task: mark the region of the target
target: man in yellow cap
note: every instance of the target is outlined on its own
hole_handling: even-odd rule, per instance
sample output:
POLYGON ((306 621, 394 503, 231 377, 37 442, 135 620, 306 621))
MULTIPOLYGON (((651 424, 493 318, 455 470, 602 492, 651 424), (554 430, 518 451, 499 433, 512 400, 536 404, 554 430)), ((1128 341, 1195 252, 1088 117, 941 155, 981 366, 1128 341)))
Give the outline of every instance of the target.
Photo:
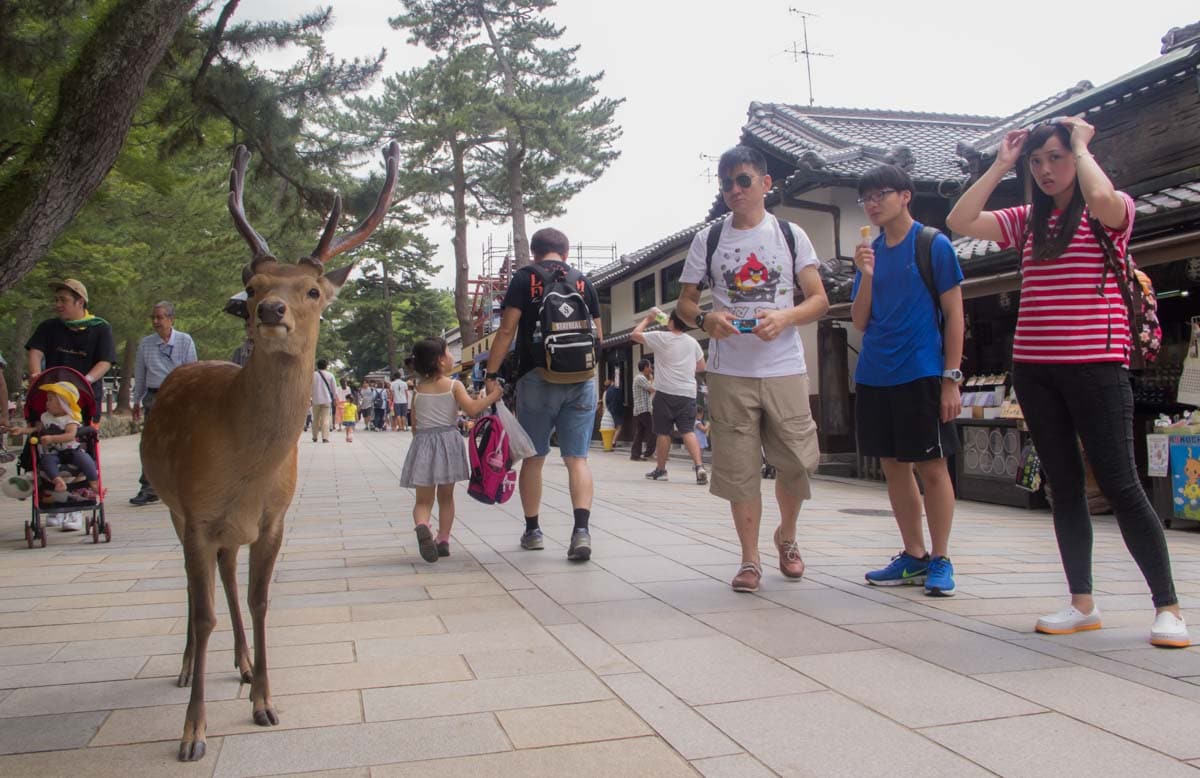
POLYGON ((93 387, 98 417, 103 397, 102 379, 117 359, 111 326, 104 320, 91 314, 87 309, 88 295, 86 287, 78 280, 70 278, 50 284, 54 294, 53 301, 56 317, 41 322, 25 345, 28 356, 28 371, 31 379, 46 368, 61 366, 70 367, 85 375, 93 387))

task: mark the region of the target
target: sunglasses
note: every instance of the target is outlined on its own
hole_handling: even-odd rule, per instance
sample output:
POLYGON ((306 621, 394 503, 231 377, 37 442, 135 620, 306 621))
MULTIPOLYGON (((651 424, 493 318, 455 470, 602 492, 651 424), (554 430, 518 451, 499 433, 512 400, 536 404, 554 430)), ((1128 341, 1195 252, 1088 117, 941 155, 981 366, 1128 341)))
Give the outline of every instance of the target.
POLYGON ((720 181, 722 191, 727 193, 732 191, 735 184, 742 189, 748 189, 752 184, 754 179, 751 175, 743 173, 735 177, 722 177, 720 181))
POLYGON ((877 204, 882 202, 888 195, 897 191, 896 189, 886 188, 857 198, 858 205, 862 206, 866 204, 877 204))

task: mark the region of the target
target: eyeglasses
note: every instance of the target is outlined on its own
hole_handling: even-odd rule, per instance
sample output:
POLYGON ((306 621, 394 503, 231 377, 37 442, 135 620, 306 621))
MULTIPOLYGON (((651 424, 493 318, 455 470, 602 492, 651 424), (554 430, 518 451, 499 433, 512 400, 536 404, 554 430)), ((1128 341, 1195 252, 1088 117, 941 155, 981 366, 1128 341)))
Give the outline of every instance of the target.
POLYGON ((897 191, 889 188, 885 188, 857 198, 858 205, 862 206, 868 204, 877 204, 882 202, 888 195, 897 191))
POLYGON ((748 189, 752 184, 755 178, 750 175, 744 173, 734 177, 722 177, 720 181, 722 192, 728 192, 732 191, 735 184, 742 189, 748 189))

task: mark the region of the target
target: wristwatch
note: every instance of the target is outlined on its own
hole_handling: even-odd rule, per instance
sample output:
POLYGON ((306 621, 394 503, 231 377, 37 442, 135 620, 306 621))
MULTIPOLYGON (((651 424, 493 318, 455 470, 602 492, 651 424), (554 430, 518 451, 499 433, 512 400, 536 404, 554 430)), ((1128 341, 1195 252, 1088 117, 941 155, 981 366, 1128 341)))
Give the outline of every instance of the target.
POLYGON ((964 376, 961 370, 955 367, 954 369, 944 370, 941 377, 952 381, 957 384, 963 381, 964 376))
POLYGON ((703 331, 704 327, 704 323, 706 316, 706 312, 700 312, 696 318, 695 323, 696 328, 703 331))
POLYGON ((489 372, 485 374, 485 380, 494 380, 500 377, 498 372, 489 372))

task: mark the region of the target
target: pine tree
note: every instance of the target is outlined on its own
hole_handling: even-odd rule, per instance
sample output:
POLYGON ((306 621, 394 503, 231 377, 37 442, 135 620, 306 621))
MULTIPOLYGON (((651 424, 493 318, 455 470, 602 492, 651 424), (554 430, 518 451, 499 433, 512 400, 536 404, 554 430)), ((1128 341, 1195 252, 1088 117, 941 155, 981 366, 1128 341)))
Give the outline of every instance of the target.
POLYGON ((570 198, 601 175, 620 153, 613 148, 621 130, 614 122, 615 111, 624 100, 599 97, 598 84, 604 73, 581 77, 574 65, 579 47, 550 48, 565 32, 544 18, 544 12, 556 4, 550 0, 401 0, 407 12, 391 20, 392 26, 409 30, 411 43, 422 43, 434 51, 453 50, 478 44, 485 46, 496 77, 489 85, 504 131, 502 191, 508 202, 517 268, 529 262, 526 215, 544 218, 561 214, 570 198))

